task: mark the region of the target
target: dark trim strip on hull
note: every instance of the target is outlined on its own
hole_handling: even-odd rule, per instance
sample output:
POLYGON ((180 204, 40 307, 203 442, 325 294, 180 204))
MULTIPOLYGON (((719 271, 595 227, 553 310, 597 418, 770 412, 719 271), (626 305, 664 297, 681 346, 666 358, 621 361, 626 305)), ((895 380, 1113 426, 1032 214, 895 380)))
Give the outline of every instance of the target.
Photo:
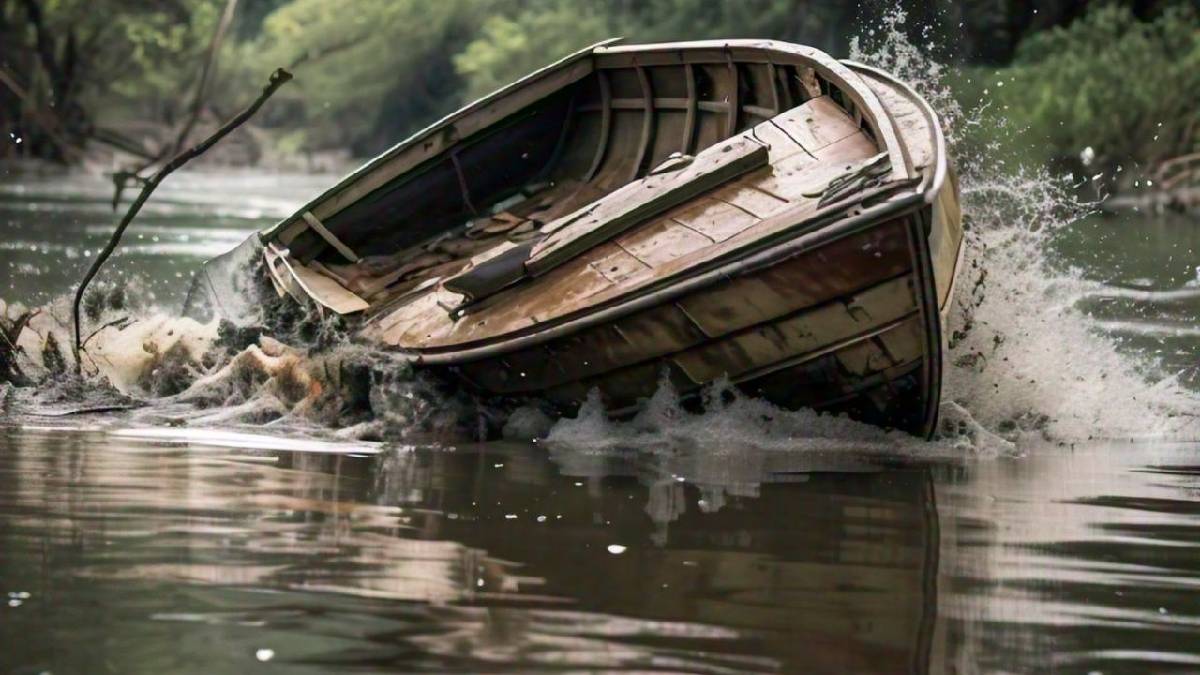
POLYGON ((925 350, 922 368, 921 387, 925 407, 922 417, 922 426, 913 433, 927 438, 931 437, 936 426, 939 407, 942 372, 942 347, 939 303, 928 244, 929 206, 909 218, 909 243, 914 263, 915 286, 924 330, 925 350))

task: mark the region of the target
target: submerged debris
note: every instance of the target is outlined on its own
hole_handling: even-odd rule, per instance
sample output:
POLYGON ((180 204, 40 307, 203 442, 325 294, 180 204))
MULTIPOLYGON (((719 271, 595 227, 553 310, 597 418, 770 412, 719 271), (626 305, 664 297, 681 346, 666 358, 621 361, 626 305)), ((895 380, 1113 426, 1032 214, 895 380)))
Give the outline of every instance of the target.
POLYGON ((21 369, 18 359, 21 348, 18 344, 20 335, 31 318, 35 315, 35 311, 26 309, 20 306, 10 307, 0 300, 0 383, 12 385, 24 386, 28 384, 29 380, 21 369))

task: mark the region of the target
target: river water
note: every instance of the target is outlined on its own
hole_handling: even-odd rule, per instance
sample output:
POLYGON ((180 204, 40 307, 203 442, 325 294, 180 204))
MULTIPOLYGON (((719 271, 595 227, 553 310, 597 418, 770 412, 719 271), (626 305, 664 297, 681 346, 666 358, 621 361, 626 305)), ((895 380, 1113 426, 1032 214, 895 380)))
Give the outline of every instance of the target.
MULTIPOLYGON (((764 409, 746 401, 702 416, 677 409, 668 395, 633 422, 615 424, 586 411, 535 441, 492 441, 407 433, 388 417, 393 434, 353 433, 304 414, 219 416, 174 399, 133 410, 72 415, 70 396, 10 396, 0 423, 0 673, 313 672, 1104 672, 1200 670, 1200 439, 1196 431, 1200 222, 1186 217, 1127 213, 1062 220, 1034 237, 988 226, 1013 214, 990 205, 1029 191, 1016 182, 963 183, 975 216, 973 266, 990 270, 986 280, 968 276, 958 320, 975 326, 953 353, 943 414, 955 427, 931 444, 764 409)), ((177 310, 196 265, 291 210, 330 182, 331 177, 185 173, 168 179, 101 280, 168 314, 177 310)), ((33 306, 60 304, 112 227, 109 189, 101 178, 9 176, 0 185, 0 298, 33 306)), ((1022 196, 1017 212, 1049 219, 1032 196, 1022 196)))

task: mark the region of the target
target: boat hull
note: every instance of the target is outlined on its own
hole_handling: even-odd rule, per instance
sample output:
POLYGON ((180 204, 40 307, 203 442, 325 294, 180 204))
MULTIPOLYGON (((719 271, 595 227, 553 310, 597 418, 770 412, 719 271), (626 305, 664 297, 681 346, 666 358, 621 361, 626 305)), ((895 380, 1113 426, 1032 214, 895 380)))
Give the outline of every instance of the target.
POLYGON ((588 48, 470 105, 380 156, 264 235, 266 268, 277 290, 346 317, 360 338, 408 355, 414 364, 486 396, 539 399, 569 413, 596 391, 613 414, 629 414, 667 382, 685 398, 698 398, 708 384, 725 381, 782 407, 845 413, 865 422, 929 437, 937 423, 945 330, 964 239, 957 190, 936 116, 924 100, 898 80, 862 64, 839 62, 811 48, 768 41, 731 41, 588 48))
POLYGON ((726 378, 746 393, 790 409, 803 407, 846 414, 869 423, 927 436, 935 425, 942 356, 942 343, 935 277, 931 262, 927 224, 934 222, 929 206, 879 222, 868 222, 798 252, 781 246, 777 259, 684 292, 663 294, 663 302, 543 343, 435 368, 490 396, 537 397, 568 411, 577 407, 595 388, 613 413, 633 411, 666 380, 685 398, 697 396, 706 384, 726 378))

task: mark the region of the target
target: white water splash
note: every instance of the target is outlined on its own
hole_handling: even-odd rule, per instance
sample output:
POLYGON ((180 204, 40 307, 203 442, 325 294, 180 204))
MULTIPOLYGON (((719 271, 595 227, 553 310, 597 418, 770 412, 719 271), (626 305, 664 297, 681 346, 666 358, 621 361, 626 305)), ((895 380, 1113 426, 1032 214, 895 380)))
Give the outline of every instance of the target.
POLYGON ((1145 379, 1146 364, 1120 350, 1075 303, 1096 287, 1076 271, 1059 269, 1049 257, 1050 242, 1055 233, 1094 210, 1097 204, 1077 201, 1072 192, 1069 176, 1055 176, 1043 167, 1007 167, 995 145, 967 151, 966 137, 971 127, 984 126, 1015 147, 1040 142, 1011 127, 1007 120, 992 113, 986 100, 964 111, 945 80, 946 69, 905 37, 905 13, 896 11, 883 19, 878 41, 868 45, 853 41, 852 58, 895 72, 928 99, 941 116, 960 181, 963 210, 967 223, 966 253, 949 329, 952 338, 944 381, 943 404, 956 403, 987 430, 1013 437, 1032 432, 1058 440, 1177 436, 1194 436, 1197 432, 1196 397, 1169 378, 1156 382, 1145 379))
POLYGON ((1006 167, 995 145, 968 153, 966 139, 973 127, 985 126, 1014 143, 1029 143, 1001 117, 991 116, 987 100, 965 111, 946 82, 947 67, 908 39, 905 13, 899 9, 884 17, 869 41, 852 39, 851 59, 891 72, 913 86, 939 113, 960 180, 963 209, 967 222, 966 251, 949 327, 952 345, 946 359, 939 439, 928 445, 898 434, 887 435, 845 419, 804 411, 787 413, 760 401, 737 398, 733 404, 712 406, 704 415, 685 412, 671 390, 662 387, 644 411, 628 423, 607 421, 596 401, 588 401, 576 419, 559 421, 548 440, 584 448, 640 447, 733 444, 763 448, 822 450, 838 444, 868 450, 882 447, 906 454, 939 454, 947 450, 988 455, 1016 452, 1014 443, 1026 439, 1069 441, 1102 438, 1195 437, 1199 432, 1196 396, 1170 378, 1149 382, 1141 373, 1145 364, 1120 351, 1074 303, 1097 286, 1076 273, 1057 269, 1047 254, 1053 234, 1094 210, 1096 205, 1075 199, 1068 177, 1051 175, 1044 167, 1006 167))
POLYGON ((703 412, 690 412, 682 406, 678 395, 669 382, 662 382, 654 395, 632 419, 618 423, 608 419, 597 391, 593 392, 574 418, 560 420, 551 430, 546 440, 552 445, 597 452, 619 451, 631 448, 642 450, 684 450, 700 448, 707 452, 726 452, 746 450, 802 450, 810 452, 833 452, 849 450, 862 454, 921 456, 926 458, 959 456, 966 450, 985 455, 1009 454, 1013 452, 1012 444, 980 427, 955 405, 945 413, 955 431, 944 440, 930 444, 902 432, 885 430, 838 415, 824 414, 805 409, 790 411, 781 409, 765 401, 741 395, 727 380, 720 380, 708 386, 703 393, 703 412))
MULTIPOLYGON (((17 341, 15 360, 20 372, 36 386, 6 390, 4 411, 30 421, 47 415, 61 417, 90 412, 121 413, 106 420, 104 424, 189 426, 369 440, 422 437, 429 439, 469 437, 478 431, 481 413, 470 406, 471 401, 444 390, 430 378, 414 373, 405 358, 349 340, 331 321, 292 306, 293 322, 222 332, 216 319, 206 324, 151 308, 111 307, 100 301, 84 322, 83 380, 75 376, 69 298, 64 297, 36 310, 17 341)), ((0 303, 7 325, 25 309, 0 303)), ((491 433, 496 420, 484 419, 484 433, 491 433)))

